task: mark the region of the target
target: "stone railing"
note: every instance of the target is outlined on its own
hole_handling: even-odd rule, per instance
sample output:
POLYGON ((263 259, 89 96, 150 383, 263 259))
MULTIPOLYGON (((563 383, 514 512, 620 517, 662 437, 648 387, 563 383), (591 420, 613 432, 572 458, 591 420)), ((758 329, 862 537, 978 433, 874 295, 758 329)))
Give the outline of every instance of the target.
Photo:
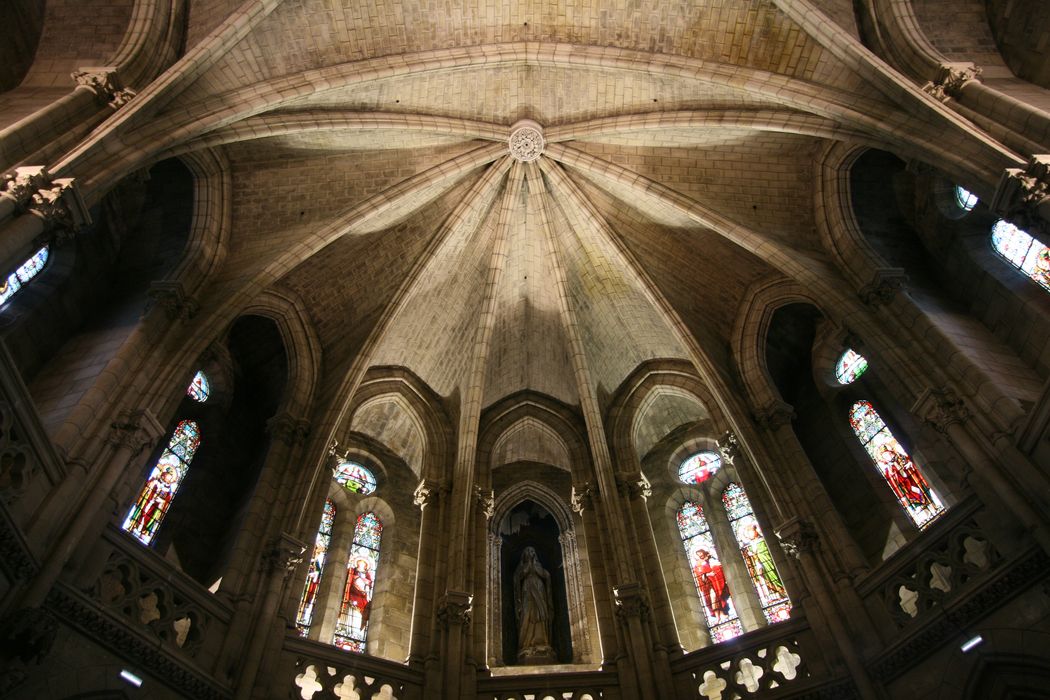
POLYGON ((173 653, 191 658, 209 659, 219 650, 233 613, 228 606, 186 575, 177 571, 153 551, 111 525, 103 535, 109 550, 107 559, 99 575, 85 591, 97 603, 132 625, 141 627, 173 653))
POLYGON ((422 673, 402 664, 365 655, 342 651, 332 646, 291 636, 286 638, 281 659, 282 668, 279 678, 288 679, 287 697, 291 700, 339 700, 345 698, 360 700, 422 700, 422 673))
POLYGON ((824 662, 805 620, 794 620, 773 625, 745 635, 737 639, 691 653, 671 663, 678 697, 702 700, 726 700, 765 696, 775 691, 778 697, 805 697, 810 690, 827 685, 824 662))
POLYGON ((499 676, 481 679, 477 683, 477 700, 544 700, 551 698, 558 700, 617 700, 621 698, 617 674, 609 671, 586 671, 565 673, 527 674, 508 676, 499 676))
POLYGON ((1003 558, 982 526, 982 505, 975 499, 969 499, 951 509, 917 538, 892 557, 859 584, 858 589, 874 619, 882 623, 889 631, 903 628, 920 620, 932 610, 943 606, 989 575, 1001 565, 1003 558))

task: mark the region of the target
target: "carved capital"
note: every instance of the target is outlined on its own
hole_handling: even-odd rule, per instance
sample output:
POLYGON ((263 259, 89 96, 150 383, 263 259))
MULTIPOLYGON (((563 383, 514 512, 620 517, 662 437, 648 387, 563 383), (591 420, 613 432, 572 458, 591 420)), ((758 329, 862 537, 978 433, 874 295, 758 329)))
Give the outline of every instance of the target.
POLYGON ((455 625, 468 626, 471 620, 473 595, 458 591, 447 591, 440 601, 438 611, 438 618, 443 626, 448 627, 455 625))
POLYGON ((950 389, 937 389, 927 388, 920 395, 911 409, 913 414, 919 417, 927 424, 933 427, 942 434, 946 434, 952 424, 960 424, 969 419, 970 413, 963 399, 950 389))
POLYGON ((616 481, 618 489, 623 497, 629 500, 634 500, 638 498, 649 498, 652 494, 651 484, 641 471, 622 476, 618 476, 616 481))
POLYGON ((155 443, 164 432, 164 428, 155 417, 149 409, 123 411, 116 421, 112 423, 108 440, 112 445, 129 449, 135 455, 144 448, 155 443))
POLYGON ((617 616, 624 620, 631 618, 639 618, 644 621, 648 619, 650 608, 647 594, 639 583, 634 581, 613 587, 614 598, 617 609, 617 616))
POLYGON ((39 190, 47 186, 50 178, 44 166, 17 167, 12 173, 3 174, 0 189, 0 196, 13 201, 17 212, 21 213, 25 211, 33 195, 39 190))
POLYGON ((819 547, 819 536, 812 524, 799 518, 792 518, 781 525, 776 531, 777 536, 780 541, 785 552, 797 558, 804 554, 814 553, 819 547))
POLYGON ((186 321, 194 317, 199 310, 199 304, 197 300, 187 294, 182 283, 177 281, 164 281, 152 282, 148 294, 148 300, 146 308, 147 315, 154 307, 163 309, 168 319, 186 321))
POLYGON ((898 292, 902 289, 908 277, 898 268, 884 268, 875 271, 870 282, 862 287, 858 292, 858 296, 865 305, 876 308, 890 303, 898 292))
POLYGON ((723 461, 728 464, 733 464, 736 457, 739 453, 739 443, 735 433, 731 430, 726 430, 717 443, 719 453, 723 461))
POLYGON ((774 399, 754 412, 754 421, 762 428, 772 431, 786 425, 790 425, 795 416, 794 408, 789 404, 778 399, 774 399))
POLYGON ((439 492, 439 485, 432 480, 422 479, 413 492, 413 503, 422 509, 434 502, 439 492))
POLYGON ((1040 154, 1032 157, 1024 169, 1014 168, 1007 168, 1002 175, 995 194, 990 205, 993 210, 1001 214, 1003 218, 1041 239, 1045 243, 1050 235, 1050 155, 1040 154))
POLYGON ((270 418, 266 424, 266 429, 272 438, 292 447, 302 444, 309 434, 311 424, 307 420, 294 417, 286 413, 281 413, 270 418))
POLYGON ((79 87, 83 87, 93 92, 101 103, 107 104, 114 109, 119 109, 136 95, 134 91, 124 87, 117 75, 115 67, 85 67, 70 73, 73 79, 79 87))
POLYGON ((30 197, 25 210, 40 218, 48 230, 57 228, 75 231, 90 223, 90 215, 73 178, 57 178, 36 191, 30 197))
POLYGON ((590 481, 579 485, 573 485, 571 493, 570 502, 573 512, 582 515, 585 510, 589 510, 593 508, 593 501, 597 494, 597 489, 590 481))
POLYGON ((924 86, 923 90, 940 101, 945 101, 950 98, 958 98, 963 87, 971 81, 978 80, 982 70, 971 62, 949 62, 941 65, 938 74, 935 79, 924 86))
POLYGON ((271 540, 263 554, 261 563, 263 572, 269 574, 281 572, 284 578, 289 577, 303 560, 307 545, 301 541, 284 532, 271 540))
POLYGON ((474 490, 474 497, 479 509, 486 519, 490 519, 495 513, 494 496, 494 491, 490 490, 486 491, 479 486, 475 485, 474 490))

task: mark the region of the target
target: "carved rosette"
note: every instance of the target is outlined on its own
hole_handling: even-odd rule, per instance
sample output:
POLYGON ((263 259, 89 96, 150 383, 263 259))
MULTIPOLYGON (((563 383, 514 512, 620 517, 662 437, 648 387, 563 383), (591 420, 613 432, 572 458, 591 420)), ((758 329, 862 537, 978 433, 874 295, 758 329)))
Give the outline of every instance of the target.
POLYGON ((509 152, 512 157, 521 162, 532 162, 538 159, 544 151, 545 141, 542 128, 537 122, 530 120, 521 120, 512 126, 508 142, 509 152))
POLYGON ((808 521, 797 518, 793 518, 782 525, 776 532, 777 536, 780 541, 785 552, 797 558, 804 554, 811 554, 819 548, 819 536, 815 528, 808 521))
POLYGON ((17 212, 21 213, 25 211, 33 195, 39 190, 46 187, 49 181, 49 176, 44 166, 17 167, 13 172, 3 175, 0 190, 0 196, 13 201, 17 212))
POLYGON ((293 417, 285 412, 271 417, 266 424, 267 431, 273 439, 281 442, 290 447, 303 444, 309 434, 310 424, 307 420, 293 417))
POLYGON ((937 77, 923 87, 924 91, 941 101, 945 101, 950 98, 958 98, 963 87, 971 81, 978 80, 983 70, 971 62, 952 62, 941 65, 937 77))
POLYGON ((947 388, 938 390, 928 388, 919 396, 911 411, 925 422, 942 434, 947 434, 951 424, 961 424, 970 417, 970 413, 963 399, 952 390, 947 388))
POLYGON ((447 628, 453 625, 468 626, 471 620, 473 596, 465 592, 453 591, 448 591, 441 599, 438 610, 438 618, 441 624, 447 628))
POLYGON ((583 511, 593 509, 593 501, 596 496, 596 489, 590 482, 586 482, 580 485, 573 485, 572 488, 570 502, 572 511, 582 516, 583 511))
POLYGON ((114 109, 119 109, 135 96, 135 91, 123 87, 114 68, 86 68, 72 72, 71 76, 78 86, 86 88, 93 92, 100 101, 114 109))
POLYGON ((739 453, 739 442, 734 432, 728 429, 720 438, 717 443, 719 453, 723 461, 728 464, 732 465, 736 457, 739 453))
POLYGON ((614 598, 617 609, 616 613, 620 619, 625 621, 631 618, 638 618, 644 621, 649 618, 650 607, 647 595, 639 583, 631 582, 613 588, 614 598))

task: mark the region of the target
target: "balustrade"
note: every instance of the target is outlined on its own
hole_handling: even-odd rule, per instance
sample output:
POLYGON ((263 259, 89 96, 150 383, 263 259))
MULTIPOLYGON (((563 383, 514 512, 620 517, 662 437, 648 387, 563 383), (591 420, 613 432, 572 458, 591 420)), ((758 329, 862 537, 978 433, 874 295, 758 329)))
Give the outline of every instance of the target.
POLYGON ((609 671, 590 671, 583 672, 527 674, 486 678, 478 681, 478 700, 618 700, 620 696, 617 673, 609 671))
POLYGON ((296 637, 287 637, 284 644, 281 677, 289 679, 288 698, 296 700, 417 700, 422 697, 422 676, 420 672, 398 663, 361 654, 342 651, 335 647, 296 637))

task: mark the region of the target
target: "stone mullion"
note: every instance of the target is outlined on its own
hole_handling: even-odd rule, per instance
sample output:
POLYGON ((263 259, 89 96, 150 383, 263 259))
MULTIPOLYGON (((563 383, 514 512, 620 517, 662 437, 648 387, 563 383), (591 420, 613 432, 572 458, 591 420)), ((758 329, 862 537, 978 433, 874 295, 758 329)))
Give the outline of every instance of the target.
POLYGON ((424 478, 417 487, 414 494, 414 503, 421 508, 420 525, 410 641, 409 664, 415 666, 421 666, 430 647, 431 637, 431 624, 434 611, 434 588, 437 582, 435 569, 441 544, 440 502, 442 486, 438 483, 424 478))
POLYGON ((745 631, 752 631, 768 625, 761 611, 762 605, 754 586, 738 544, 733 534, 732 527, 720 497, 720 493, 704 491, 704 511, 726 578, 736 609, 745 631))
POLYGON ((328 644, 332 642, 348 575, 347 566, 357 518, 357 513, 351 508, 337 506, 337 511, 324 572, 318 587, 313 618, 308 638, 317 641, 328 644))

